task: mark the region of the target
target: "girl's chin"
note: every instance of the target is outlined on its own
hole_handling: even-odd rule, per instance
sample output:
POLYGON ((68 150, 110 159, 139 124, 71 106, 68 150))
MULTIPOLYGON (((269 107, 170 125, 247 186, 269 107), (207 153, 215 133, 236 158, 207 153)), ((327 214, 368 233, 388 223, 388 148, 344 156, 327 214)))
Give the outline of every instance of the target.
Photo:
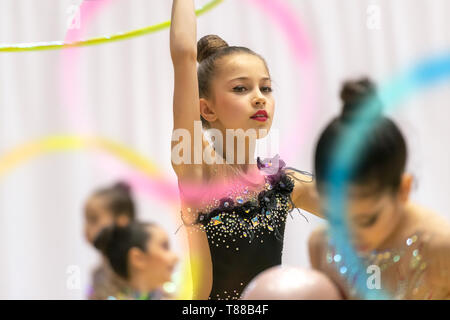
POLYGON ((362 254, 366 254, 370 253, 373 250, 371 246, 363 244, 355 244, 355 249, 358 253, 362 254))

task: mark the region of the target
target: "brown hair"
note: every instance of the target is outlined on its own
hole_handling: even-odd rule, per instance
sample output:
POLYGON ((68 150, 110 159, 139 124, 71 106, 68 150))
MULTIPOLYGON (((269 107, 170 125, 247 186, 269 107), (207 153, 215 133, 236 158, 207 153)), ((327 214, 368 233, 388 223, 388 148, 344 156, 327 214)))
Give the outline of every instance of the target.
POLYGON ((341 91, 341 98, 343 106, 341 115, 331 121, 321 135, 315 151, 315 166, 316 180, 320 190, 324 183, 332 182, 329 172, 336 146, 340 138, 356 120, 365 122, 372 127, 369 134, 364 137, 364 144, 358 154, 359 159, 354 166, 349 178, 349 182, 358 185, 364 184, 374 186, 372 192, 378 193, 384 191, 390 191, 397 192, 401 182, 401 177, 405 169, 407 158, 407 147, 405 139, 396 124, 390 119, 384 116, 382 102, 379 98, 375 83, 368 78, 363 78, 358 80, 345 82, 341 91), (362 117, 361 111, 369 103, 373 103, 373 112, 362 117))
POLYGON ((135 221, 126 226, 118 226, 114 224, 103 229, 96 238, 93 245, 106 256, 113 270, 124 279, 128 280, 130 275, 128 264, 128 254, 131 249, 135 247, 143 251, 147 251, 147 244, 151 237, 148 228, 156 226, 154 223, 144 223, 135 221))
MULTIPOLYGON (((245 47, 235 46, 230 46, 223 39, 216 35, 206 35, 199 40, 197 44, 197 60, 199 64, 198 71, 198 78, 199 94, 200 98, 209 99, 214 98, 211 93, 211 84, 212 80, 217 73, 218 67, 218 61, 224 57, 239 53, 244 53, 254 55, 262 60, 267 70, 269 70, 265 59, 253 51, 245 47)), ((207 127, 208 123, 202 116, 201 118, 203 126, 207 127)))
POLYGON ((131 221, 134 220, 136 215, 135 210, 135 206, 132 193, 131 188, 128 184, 122 181, 120 181, 112 186, 95 191, 94 196, 106 197, 107 201, 107 207, 110 212, 116 217, 124 215, 129 217, 131 221))

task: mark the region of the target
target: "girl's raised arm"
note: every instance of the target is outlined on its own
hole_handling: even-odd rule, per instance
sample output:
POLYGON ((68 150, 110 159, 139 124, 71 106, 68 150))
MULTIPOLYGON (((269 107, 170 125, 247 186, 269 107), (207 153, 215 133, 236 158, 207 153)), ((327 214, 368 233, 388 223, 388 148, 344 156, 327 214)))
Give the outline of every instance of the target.
MULTIPOLYGON (((199 94, 197 72, 197 30, 194 0, 173 0, 170 34, 170 46, 171 56, 174 68, 174 97, 173 104, 174 124, 173 131, 179 129, 190 134, 190 139, 189 150, 184 150, 178 154, 172 154, 172 165, 179 179, 190 179, 201 181, 201 165, 194 165, 194 125, 195 121, 200 121, 200 115, 199 94), (181 155, 190 163, 180 163, 181 155), (174 159, 174 157, 180 157, 180 159, 174 159), (187 152, 190 154, 183 154, 187 152)), ((182 141, 172 141, 172 151, 176 145, 182 141)))
MULTIPOLYGON (((189 150, 183 149, 182 154, 172 153, 172 166, 178 177, 180 187, 186 182, 200 185, 203 181, 203 168, 201 164, 194 164, 194 125, 196 120, 200 123, 200 104, 197 71, 197 45, 196 20, 194 0, 173 0, 170 36, 170 46, 171 56, 174 68, 174 98, 173 105, 174 125, 173 129, 174 133, 172 140, 178 136, 175 131, 183 131, 190 134, 189 150), (177 161, 179 156, 183 156, 190 163, 181 163, 177 161)), ((191 259, 191 266, 193 285, 193 299, 207 299, 212 288, 212 265, 210 252, 206 234, 193 229, 187 226, 187 234, 191 259)), ((196 203, 183 198, 182 205, 182 216, 189 226, 196 220, 195 214, 190 215, 188 207, 196 207, 196 203)), ((180 143, 185 142, 174 140, 172 144, 172 151, 180 143)), ((203 148, 203 137, 200 147, 203 148)))

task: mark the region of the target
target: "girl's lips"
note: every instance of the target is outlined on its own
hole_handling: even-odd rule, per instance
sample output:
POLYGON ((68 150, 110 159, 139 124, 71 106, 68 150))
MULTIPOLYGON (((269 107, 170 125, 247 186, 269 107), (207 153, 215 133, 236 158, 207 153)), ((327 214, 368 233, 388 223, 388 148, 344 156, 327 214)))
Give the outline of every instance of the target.
POLYGON ((356 246, 357 251, 361 252, 365 252, 368 251, 369 247, 368 245, 363 245, 361 244, 356 246))
POLYGON ((268 115, 266 111, 264 110, 260 110, 254 114, 251 118, 252 119, 258 121, 263 122, 267 121, 268 117, 268 115))
POLYGON ((258 121, 263 122, 267 121, 268 118, 266 117, 253 117, 250 119, 258 121))

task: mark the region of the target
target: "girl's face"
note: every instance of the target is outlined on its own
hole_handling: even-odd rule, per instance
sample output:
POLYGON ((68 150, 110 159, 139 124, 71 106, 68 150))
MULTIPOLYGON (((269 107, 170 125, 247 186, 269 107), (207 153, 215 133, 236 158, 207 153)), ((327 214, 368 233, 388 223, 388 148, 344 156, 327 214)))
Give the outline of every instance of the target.
POLYGON ((115 224, 119 226, 125 226, 129 224, 130 220, 129 216, 126 214, 122 214, 116 215, 108 209, 108 196, 92 195, 88 200, 85 205, 84 214, 85 212, 85 237, 87 241, 92 245, 96 237, 100 232, 104 228, 115 224))
POLYGON ((218 68, 218 72, 212 83, 212 93, 214 98, 211 100, 200 99, 201 112, 203 117, 209 121, 211 128, 215 128, 221 130, 224 135, 227 129, 241 129, 245 131, 249 129, 254 129, 258 139, 261 138, 267 134, 271 127, 274 115, 275 102, 272 93, 271 80, 265 65, 261 59, 251 54, 235 54, 219 60, 218 68), (266 133, 260 135, 260 129, 265 129, 266 133), (260 115, 256 116, 258 110, 260 115))
POLYGON ((353 243, 358 252, 369 252, 378 248, 388 239, 398 225, 399 219, 401 216, 401 203, 396 199, 395 195, 389 192, 383 193, 376 195, 367 195, 361 194, 361 187, 351 187, 349 201, 347 205, 349 214, 349 224, 353 238, 353 243))
POLYGON ((403 214, 403 208, 407 201, 409 194, 411 181, 409 176, 405 176, 398 192, 387 191, 379 193, 370 193, 371 188, 366 186, 352 185, 349 188, 349 195, 347 205, 349 226, 353 244, 358 252, 365 253, 375 250, 386 244, 394 233, 399 224, 403 214))
POLYGON ((174 252, 170 248, 168 235, 163 229, 157 226, 151 226, 147 228, 151 236, 147 245, 147 251, 144 257, 141 269, 145 274, 145 278, 149 280, 149 285, 152 284, 162 285, 167 282, 171 281, 173 271, 178 261, 178 258, 174 252))
POLYGON ((113 215, 107 209, 106 199, 104 197, 96 196, 91 196, 86 203, 84 211, 85 215, 85 238, 89 243, 93 244, 95 238, 102 229, 109 226, 113 223, 113 215))

